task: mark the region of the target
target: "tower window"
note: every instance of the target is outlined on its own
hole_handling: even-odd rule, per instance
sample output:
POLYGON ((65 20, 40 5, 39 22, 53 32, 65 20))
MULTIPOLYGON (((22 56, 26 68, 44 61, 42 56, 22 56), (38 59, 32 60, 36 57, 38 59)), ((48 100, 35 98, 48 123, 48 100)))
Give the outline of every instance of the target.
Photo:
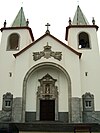
POLYGON ((10 35, 8 39, 8 43, 7 50, 19 50, 19 35, 16 33, 14 33, 10 35))
POLYGON ((83 32, 82 31, 79 35, 79 46, 78 47, 79 49, 84 48, 90 48, 89 37, 89 35, 87 33, 83 32))
POLYGON ((92 105, 91 101, 85 101, 85 105, 87 109, 88 108, 92 106, 91 103, 92 105))

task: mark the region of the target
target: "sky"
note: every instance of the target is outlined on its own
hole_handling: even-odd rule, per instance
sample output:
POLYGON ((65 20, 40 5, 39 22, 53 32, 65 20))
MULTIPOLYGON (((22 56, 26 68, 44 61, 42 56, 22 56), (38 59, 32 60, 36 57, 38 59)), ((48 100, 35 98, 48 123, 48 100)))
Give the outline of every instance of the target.
MULTIPOLYGON (((92 17, 94 17, 96 22, 96 25, 100 26, 100 17, 99 13, 100 7, 100 0, 0 0, 0 28, 2 28, 5 20, 7 21, 7 27, 10 27, 16 16, 22 5, 22 7, 23 7, 26 19, 28 18, 29 20, 29 26, 32 30, 35 40, 42 36, 45 32, 46 31, 46 27, 45 25, 46 23, 50 23, 51 26, 49 27, 50 33, 62 41, 65 42, 65 31, 68 24, 69 16, 73 21, 73 19, 78 3, 83 12, 90 24, 92 24, 92 17)), ((100 35, 100 31, 97 32, 99 38, 100 35)), ((100 39, 99 41, 99 46, 100 44, 100 39)))

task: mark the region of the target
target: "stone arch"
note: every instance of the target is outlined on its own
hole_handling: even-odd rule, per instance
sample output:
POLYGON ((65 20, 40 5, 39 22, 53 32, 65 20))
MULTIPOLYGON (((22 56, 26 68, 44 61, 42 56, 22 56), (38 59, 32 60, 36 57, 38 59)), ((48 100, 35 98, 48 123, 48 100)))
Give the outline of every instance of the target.
POLYGON ((85 32, 80 32, 78 36, 79 45, 78 48, 90 48, 90 45, 89 34, 85 32))
POLYGON ((19 50, 19 43, 20 35, 17 33, 13 33, 9 35, 8 39, 7 50, 19 50))
POLYGON ((26 103, 26 95, 27 85, 27 81, 30 75, 35 71, 41 67, 42 67, 46 66, 44 67, 48 66, 46 67, 50 66, 52 67, 52 66, 56 68, 62 72, 66 77, 68 84, 68 105, 69 113, 68 111, 69 115, 69 122, 71 118, 71 80, 69 75, 67 71, 61 66, 55 63, 48 62, 44 62, 39 64, 38 64, 32 67, 26 74, 23 81, 23 85, 22 100, 22 121, 24 122, 25 121, 25 117, 26 103))

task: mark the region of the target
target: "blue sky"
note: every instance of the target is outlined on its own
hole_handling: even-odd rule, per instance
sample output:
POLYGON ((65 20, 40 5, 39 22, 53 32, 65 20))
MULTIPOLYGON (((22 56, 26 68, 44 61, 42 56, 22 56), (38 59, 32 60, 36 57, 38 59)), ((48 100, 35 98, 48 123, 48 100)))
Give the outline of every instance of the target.
MULTIPOLYGON (((41 36, 45 33, 46 29, 45 25, 47 22, 51 24, 50 29, 50 33, 64 42, 65 40, 65 30, 67 25, 68 27, 68 20, 70 16, 72 20, 74 15, 78 4, 77 0, 0 0, 0 27, 4 26, 3 25, 4 20, 7 20, 7 24, 8 28, 12 23, 17 14, 21 7, 22 6, 23 6, 26 19, 28 18, 30 23, 29 24, 29 25, 32 29, 35 39, 39 38, 41 36), (22 3, 23 1, 23 5, 22 3)), ((79 2, 80 7, 85 15, 90 24, 92 24, 92 17, 94 17, 97 25, 100 26, 100 17, 99 13, 100 7, 100 1, 98 0, 78 0, 79 2)), ((100 31, 98 31, 98 36, 100 36, 100 31)))

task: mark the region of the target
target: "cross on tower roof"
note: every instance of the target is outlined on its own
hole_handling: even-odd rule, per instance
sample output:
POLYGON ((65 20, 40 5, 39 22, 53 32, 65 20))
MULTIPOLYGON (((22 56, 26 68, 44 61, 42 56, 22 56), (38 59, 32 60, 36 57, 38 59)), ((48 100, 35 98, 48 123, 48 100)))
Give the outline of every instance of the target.
POLYGON ((48 23, 44 26, 48 26, 47 27, 46 33, 50 33, 49 28, 50 24, 48 23))

